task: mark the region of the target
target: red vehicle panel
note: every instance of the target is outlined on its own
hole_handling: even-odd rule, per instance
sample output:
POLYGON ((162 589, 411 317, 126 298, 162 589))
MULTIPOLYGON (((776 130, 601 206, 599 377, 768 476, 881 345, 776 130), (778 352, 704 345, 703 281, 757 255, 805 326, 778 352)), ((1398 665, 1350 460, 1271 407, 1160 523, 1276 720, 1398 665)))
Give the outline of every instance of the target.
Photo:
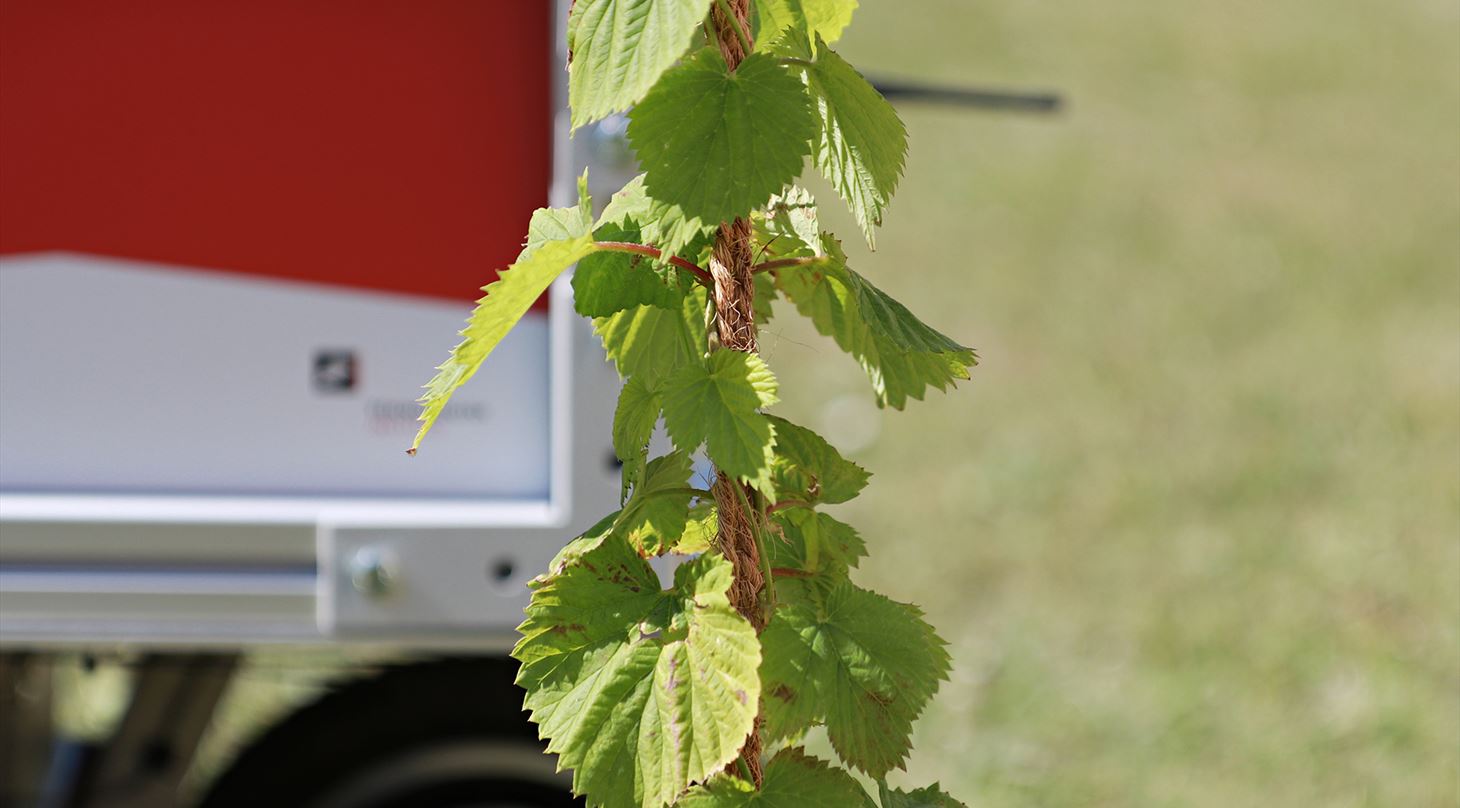
POLYGON ((519 251, 530 211, 546 202, 551 168, 551 4, 540 0, 349 0, 252 0, 241 4, 182 0, 0 0, 0 254, 63 250, 176 265, 460 300, 468 299, 519 251))

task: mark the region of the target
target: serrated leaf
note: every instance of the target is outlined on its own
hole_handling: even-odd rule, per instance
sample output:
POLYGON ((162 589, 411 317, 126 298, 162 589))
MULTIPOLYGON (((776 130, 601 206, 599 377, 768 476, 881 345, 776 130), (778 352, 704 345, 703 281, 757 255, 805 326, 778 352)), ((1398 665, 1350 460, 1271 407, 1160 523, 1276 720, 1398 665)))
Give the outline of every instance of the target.
POLYGON ((827 42, 835 42, 849 23, 858 4, 857 0, 755 0, 757 38, 774 37, 788 28, 814 36, 819 35, 827 42))
POLYGON ((688 488, 693 466, 689 454, 682 452, 674 452, 648 462, 641 480, 634 486, 632 494, 622 509, 614 527, 615 532, 622 535, 644 555, 659 555, 666 551, 684 535, 692 495, 688 488))
POLYGON ((941 790, 938 783, 909 792, 898 789, 890 789, 883 783, 879 783, 881 808, 968 808, 965 804, 955 799, 941 790))
POLYGON ((713 0, 576 0, 569 22, 569 43, 573 55, 569 68, 569 100, 574 128, 625 110, 639 101, 689 47, 713 0))
POLYGON ((562 241, 549 241, 524 252, 515 263, 499 274, 498 280, 485 287, 485 292, 460 334, 464 339, 452 350, 450 358, 437 368, 438 372, 425 387, 427 391, 419 400, 423 408, 418 420, 423 422, 412 444, 412 451, 418 448, 455 391, 475 374, 482 364, 511 329, 562 272, 595 250, 591 236, 584 236, 562 241))
POLYGON ((624 227, 637 227, 645 243, 660 248, 665 255, 679 255, 693 259, 703 246, 708 244, 717 227, 716 223, 707 224, 697 218, 688 216, 676 205, 672 205, 650 196, 644 187, 644 175, 640 174, 613 195, 600 218, 600 224, 616 223, 624 227))
MULTIPOLYGON (((653 260, 639 255, 602 249, 579 262, 572 279, 575 311, 587 317, 607 316, 638 305, 649 305, 671 310, 678 310, 684 293, 677 270, 666 265, 657 269, 653 260)), ((640 231, 609 222, 593 232, 597 242, 620 242, 639 243, 642 238, 640 231)))
POLYGON ((525 704, 562 766, 574 768, 574 790, 609 808, 656 808, 674 801, 691 783, 707 778, 735 758, 754 721, 759 691, 756 669, 761 655, 754 630, 731 606, 726 595, 732 575, 729 563, 716 555, 704 555, 677 568, 674 589, 661 592, 655 573, 626 542, 609 538, 554 576, 537 581, 513 656, 522 662, 517 682, 527 690, 525 704))
POLYGON ((768 738, 785 737, 816 721, 824 721, 833 747, 844 762, 878 778, 903 764, 909 751, 912 725, 950 669, 944 645, 916 609, 843 581, 827 591, 806 589, 813 599, 788 603, 779 609, 761 637, 765 660, 761 671, 768 738))
POLYGON ((651 196, 681 208, 685 215, 709 222, 731 221, 761 206, 799 174, 817 128, 806 89, 775 57, 754 52, 731 73, 716 48, 706 48, 665 74, 636 108, 627 133, 645 171, 645 188, 651 196))
POLYGON ((706 348, 707 341, 703 314, 707 295, 702 289, 693 289, 685 294, 679 310, 672 311, 650 306, 638 306, 594 321, 594 330, 603 343, 608 358, 615 363, 621 378, 639 377, 651 387, 658 385, 666 375, 683 365, 699 361, 706 348))
POLYGON ((678 803, 679 808, 855 808, 873 805, 865 791, 847 772, 806 754, 802 749, 793 748, 780 751, 765 767, 763 787, 759 790, 741 778, 728 775, 717 776, 704 785, 696 787, 678 803))
POLYGON ((831 504, 843 503, 853 498, 867 485, 870 474, 858 464, 846 459, 824 439, 810 430, 775 416, 769 416, 776 431, 776 458, 772 476, 778 493, 782 498, 831 504))
POLYGON ((659 417, 661 406, 658 390, 651 387, 639 377, 635 376, 627 379, 621 390, 613 421, 612 440, 616 456, 623 463, 621 500, 627 497, 628 488, 641 479, 647 459, 647 445, 659 417))
POLYGON ((814 100, 819 129, 814 152, 815 164, 847 204, 862 228, 869 245, 875 248, 875 231, 894 192, 903 171, 907 149, 907 131, 890 104, 864 77, 823 42, 818 41, 815 52, 803 39, 799 56, 811 62, 804 72, 807 86, 814 100))
POLYGON ((975 353, 921 322, 902 305, 845 266, 845 257, 835 240, 823 236, 823 246, 828 255, 827 263, 818 267, 777 271, 777 284, 802 314, 809 317, 819 332, 834 339, 838 345, 857 360, 871 380, 879 405, 902 409, 908 398, 922 400, 928 387, 944 390, 959 380, 969 378, 968 369, 977 363, 975 353))
POLYGON ((704 361, 683 365, 666 379, 663 392, 665 426, 674 444, 689 453, 704 443, 711 460, 724 472, 747 481, 767 481, 773 458, 774 430, 769 420, 758 410, 777 402, 777 382, 764 362, 758 355, 722 350, 714 353, 704 361))

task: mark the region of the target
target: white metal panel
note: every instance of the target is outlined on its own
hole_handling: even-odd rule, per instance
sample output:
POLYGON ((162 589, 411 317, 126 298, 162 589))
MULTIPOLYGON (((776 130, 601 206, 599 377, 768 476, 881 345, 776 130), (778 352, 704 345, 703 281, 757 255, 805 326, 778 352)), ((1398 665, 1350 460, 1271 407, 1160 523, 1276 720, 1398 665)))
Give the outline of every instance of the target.
POLYGON ((491 373, 459 393, 442 414, 428 447, 430 462, 406 457, 420 409, 414 400, 431 368, 443 359, 471 304, 266 279, 93 256, 48 254, 0 258, 0 491, 17 492, 244 495, 282 497, 408 497, 540 500, 548 498, 548 322, 544 313, 529 314, 491 356, 491 373))

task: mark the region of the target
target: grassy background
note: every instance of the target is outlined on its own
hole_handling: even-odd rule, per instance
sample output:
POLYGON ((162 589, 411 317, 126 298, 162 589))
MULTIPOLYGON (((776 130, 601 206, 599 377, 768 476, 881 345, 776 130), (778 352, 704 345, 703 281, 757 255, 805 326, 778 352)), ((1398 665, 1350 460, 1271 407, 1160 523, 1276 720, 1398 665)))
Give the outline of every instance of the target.
MULTIPOLYGON (((922 605, 951 644, 957 670, 920 725, 909 784, 939 779, 974 806, 1453 806, 1460 802, 1460 139, 1460 8, 1453 0, 1235 1, 1203 6, 1134 0, 1096 4, 924 0, 914 4, 865 2, 839 50, 870 74, 1061 90, 1071 101, 1066 115, 1048 119, 904 106, 913 153, 875 254, 853 250, 854 265, 939 328, 979 349, 983 362, 966 388, 884 416, 872 408, 857 367, 781 309, 761 341, 782 380, 787 414, 862 448, 855 457, 877 473, 869 492, 837 514, 862 528, 874 551, 861 581, 922 605)), ((850 247, 856 228, 836 220, 850 247)))
MULTIPOLYGON (((876 411, 858 368, 781 307, 761 342, 783 382, 784 413, 856 449, 854 456, 877 473, 869 492, 837 513, 862 528, 874 551, 859 580, 923 607, 950 643, 957 668, 919 727, 908 784, 939 780, 973 806, 1454 806, 1460 802, 1460 107, 1460 8, 1453 0, 1237 1, 1199 6, 1139 0, 1102 3, 868 2, 839 49, 869 73, 946 82, 1060 89, 1071 102, 1065 115, 1045 119, 905 105, 913 146, 906 177, 872 256, 827 191, 827 220, 846 237, 856 267, 938 327, 981 351, 972 383, 896 414, 876 411)), ((205 749, 200 771, 217 767, 246 731, 311 692, 318 677, 287 675, 266 663, 230 694, 230 712, 205 749)))

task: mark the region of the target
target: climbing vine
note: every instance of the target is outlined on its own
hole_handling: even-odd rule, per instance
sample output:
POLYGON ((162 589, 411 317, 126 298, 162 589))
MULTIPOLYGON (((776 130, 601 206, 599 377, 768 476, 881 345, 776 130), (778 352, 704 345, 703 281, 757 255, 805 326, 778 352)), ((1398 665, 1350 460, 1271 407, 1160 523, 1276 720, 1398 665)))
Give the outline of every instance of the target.
POLYGON ((831 47, 852 17, 856 0, 577 0, 568 16, 569 96, 575 128, 632 108, 628 136, 644 172, 612 197, 596 218, 583 180, 576 207, 536 210, 521 255, 485 289, 459 343, 426 388, 417 447, 454 391, 471 377, 514 324, 558 276, 573 266, 574 306, 589 318, 624 381, 613 422, 613 446, 623 465, 622 507, 565 547, 536 580, 514 653, 531 717, 591 805, 649 808, 664 806, 958 806, 935 785, 910 792, 887 787, 884 777, 906 763, 913 725, 950 669, 944 645, 916 608, 860 587, 849 577, 867 553, 859 533, 820 508, 856 497, 870 475, 810 430, 765 411, 778 402, 778 381, 758 353, 757 334, 781 296, 863 367, 879 404, 896 408, 967 377, 975 353, 925 324, 851 267, 837 239, 820 228, 812 194, 795 184, 808 158, 850 208, 870 245, 903 170, 907 132, 888 102, 831 47), (842 767, 806 754, 799 741, 813 726, 823 726, 842 767), (647 559, 667 554, 684 556, 666 590, 647 559), (702 450, 716 468, 707 488, 695 487, 691 459, 702 450), (661 418, 674 450, 651 459, 649 441, 661 418), (876 780, 877 795, 868 795, 849 768, 876 780))

